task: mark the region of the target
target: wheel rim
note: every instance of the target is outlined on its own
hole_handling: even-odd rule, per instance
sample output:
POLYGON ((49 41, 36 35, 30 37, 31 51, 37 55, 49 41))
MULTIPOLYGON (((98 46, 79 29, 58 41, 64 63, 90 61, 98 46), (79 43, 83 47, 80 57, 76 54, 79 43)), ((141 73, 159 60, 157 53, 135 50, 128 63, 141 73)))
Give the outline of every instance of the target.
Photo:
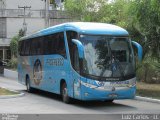
POLYGON ((64 102, 67 102, 68 100, 68 95, 67 91, 66 84, 63 84, 62 91, 62 98, 64 102))
POLYGON ((27 91, 30 91, 30 86, 28 78, 27 80, 27 86, 26 84, 27 88, 27 91))

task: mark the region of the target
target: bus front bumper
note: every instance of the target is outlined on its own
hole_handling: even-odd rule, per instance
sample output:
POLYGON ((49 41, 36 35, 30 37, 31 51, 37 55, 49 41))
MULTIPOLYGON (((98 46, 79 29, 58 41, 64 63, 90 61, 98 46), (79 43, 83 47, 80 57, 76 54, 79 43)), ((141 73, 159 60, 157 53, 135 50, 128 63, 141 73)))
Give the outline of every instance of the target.
POLYGON ((101 101, 108 100, 123 99, 133 99, 135 96, 136 91, 136 87, 135 85, 130 87, 114 87, 106 88, 100 87, 102 88, 96 87, 81 85, 81 90, 82 88, 81 94, 82 92, 81 97, 81 99, 84 100, 103 100, 101 101))

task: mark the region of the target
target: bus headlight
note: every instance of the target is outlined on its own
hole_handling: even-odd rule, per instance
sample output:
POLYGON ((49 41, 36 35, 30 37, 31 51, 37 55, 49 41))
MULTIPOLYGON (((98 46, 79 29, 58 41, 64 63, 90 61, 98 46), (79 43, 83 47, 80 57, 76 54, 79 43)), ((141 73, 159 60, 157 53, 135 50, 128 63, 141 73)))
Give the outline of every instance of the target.
POLYGON ((130 81, 129 79, 129 83, 128 87, 134 87, 136 84, 136 76, 134 79, 133 77, 130 81))

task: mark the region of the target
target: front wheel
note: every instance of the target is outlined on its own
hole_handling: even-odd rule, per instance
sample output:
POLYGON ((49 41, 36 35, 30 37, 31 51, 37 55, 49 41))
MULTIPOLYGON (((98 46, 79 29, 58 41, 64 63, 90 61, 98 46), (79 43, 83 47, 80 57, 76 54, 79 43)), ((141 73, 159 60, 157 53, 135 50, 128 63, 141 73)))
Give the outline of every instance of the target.
POLYGON ((106 100, 103 102, 110 103, 111 103, 115 100, 111 99, 113 100, 106 100))
POLYGON ((67 103, 67 104, 71 102, 71 99, 68 95, 68 91, 66 83, 64 82, 62 85, 61 89, 61 93, 63 102, 67 103))

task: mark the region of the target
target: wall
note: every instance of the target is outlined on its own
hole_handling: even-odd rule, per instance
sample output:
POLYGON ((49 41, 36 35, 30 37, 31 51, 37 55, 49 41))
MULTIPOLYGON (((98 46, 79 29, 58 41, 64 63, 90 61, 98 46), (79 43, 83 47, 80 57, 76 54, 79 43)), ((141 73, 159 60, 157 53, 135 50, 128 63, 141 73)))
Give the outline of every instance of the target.
POLYGON ((4 69, 4 77, 5 77, 18 80, 18 72, 16 71, 11 70, 7 69, 4 69))
POLYGON ((44 0, 43 1, 41 0, 6 0, 6 9, 18 9, 18 6, 31 6, 32 11, 33 10, 38 10, 46 8, 45 7, 44 0))
MULTIPOLYGON (((20 29, 22 29, 23 25, 23 18, 7 18, 7 38, 11 38, 16 35, 17 35, 20 29)), ((45 23, 44 19, 40 18, 28 18, 26 19, 27 27, 27 35, 32 34, 37 31, 43 29, 45 27, 45 23)))

